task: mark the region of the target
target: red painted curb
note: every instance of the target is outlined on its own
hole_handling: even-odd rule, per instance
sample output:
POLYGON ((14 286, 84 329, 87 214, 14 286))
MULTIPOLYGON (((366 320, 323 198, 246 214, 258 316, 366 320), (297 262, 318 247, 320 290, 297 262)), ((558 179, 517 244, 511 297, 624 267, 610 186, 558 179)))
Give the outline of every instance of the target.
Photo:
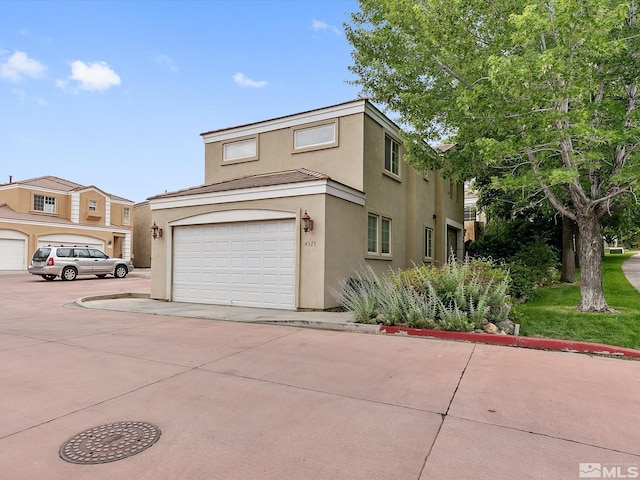
POLYGON ((393 326, 380 326, 380 333, 391 334, 401 334, 451 340, 464 341, 487 344, 512 346, 526 348, 584 353, 619 357, 640 359, 640 351, 628 348, 587 342, 566 340, 506 335, 465 332, 456 332, 393 326))

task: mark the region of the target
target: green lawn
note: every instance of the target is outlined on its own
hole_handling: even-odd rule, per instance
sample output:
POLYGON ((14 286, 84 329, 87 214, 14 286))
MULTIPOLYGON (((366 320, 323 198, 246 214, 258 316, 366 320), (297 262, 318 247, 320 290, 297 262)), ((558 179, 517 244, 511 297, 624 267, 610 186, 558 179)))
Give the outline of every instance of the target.
POLYGON ((607 303, 620 313, 608 314, 580 313, 575 308, 580 299, 579 285, 557 284, 537 290, 536 297, 525 303, 516 307, 517 321, 521 325, 519 334, 534 337, 542 337, 585 341, 640 349, 640 294, 627 280, 622 271, 621 264, 633 254, 628 253, 621 255, 606 255, 603 261, 603 281, 607 303))

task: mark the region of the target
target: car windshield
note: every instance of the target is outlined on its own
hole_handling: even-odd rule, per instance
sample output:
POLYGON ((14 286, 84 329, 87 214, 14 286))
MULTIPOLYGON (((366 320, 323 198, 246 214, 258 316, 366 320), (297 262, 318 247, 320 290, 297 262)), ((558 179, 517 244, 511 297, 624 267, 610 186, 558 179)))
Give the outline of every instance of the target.
POLYGON ((42 261, 47 260, 48 257, 51 251, 51 248, 41 248, 37 249, 33 256, 33 260, 36 261, 42 261))

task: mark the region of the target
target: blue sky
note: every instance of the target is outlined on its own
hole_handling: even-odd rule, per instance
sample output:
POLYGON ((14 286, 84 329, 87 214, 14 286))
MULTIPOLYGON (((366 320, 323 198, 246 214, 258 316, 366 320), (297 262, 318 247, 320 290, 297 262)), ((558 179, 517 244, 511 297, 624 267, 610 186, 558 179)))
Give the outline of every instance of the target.
POLYGON ((199 133, 277 117, 351 100, 360 95, 359 87, 347 83, 355 77, 348 71, 352 50, 342 29, 351 12, 358 11, 358 2, 349 0, 123 1, 1 1, 0 13, 0 183, 42 176, 53 175, 139 202, 153 195, 204 183, 204 145, 199 133))

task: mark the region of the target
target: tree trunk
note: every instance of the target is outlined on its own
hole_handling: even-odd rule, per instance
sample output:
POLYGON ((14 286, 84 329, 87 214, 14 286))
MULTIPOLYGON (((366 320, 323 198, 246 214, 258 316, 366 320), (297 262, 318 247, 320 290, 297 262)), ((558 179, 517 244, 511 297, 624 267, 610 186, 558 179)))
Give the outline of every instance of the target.
POLYGON ((562 269, 560 281, 566 283, 575 283, 576 279, 575 274, 575 259, 576 253, 575 251, 573 229, 574 231, 574 222, 566 217, 562 217, 562 269))
POLYGON ((578 310, 588 312, 611 312, 613 311, 607 304, 604 297, 602 278, 602 261, 604 249, 603 244, 602 227, 600 219, 592 212, 587 212, 587 215, 577 215, 577 221, 580 237, 580 242, 579 251, 581 271, 581 280, 580 284, 581 300, 578 306, 578 310))

